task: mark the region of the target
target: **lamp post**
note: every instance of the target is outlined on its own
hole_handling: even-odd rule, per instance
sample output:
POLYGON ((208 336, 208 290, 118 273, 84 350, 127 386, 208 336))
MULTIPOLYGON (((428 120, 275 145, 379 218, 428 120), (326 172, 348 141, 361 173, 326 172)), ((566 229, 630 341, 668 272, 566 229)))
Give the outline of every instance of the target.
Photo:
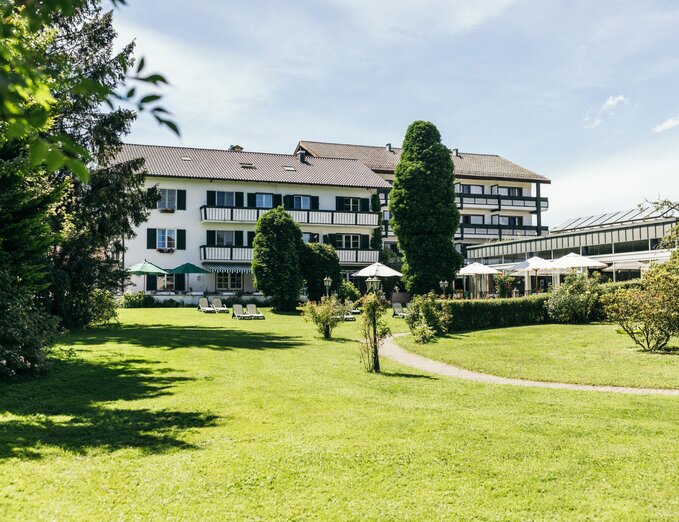
POLYGON ((440 282, 439 280, 439 285, 442 291, 444 297, 445 299, 446 294, 446 290, 448 286, 449 282, 446 280, 441 280, 440 282))
POLYGON ((377 294, 379 291, 381 287, 381 281, 378 277, 374 276, 366 279, 366 281, 367 289, 369 293, 371 292, 377 294))
POLYGON ((330 276, 326 276, 323 280, 326 292, 326 297, 329 297, 330 290, 332 283, 332 279, 330 276))

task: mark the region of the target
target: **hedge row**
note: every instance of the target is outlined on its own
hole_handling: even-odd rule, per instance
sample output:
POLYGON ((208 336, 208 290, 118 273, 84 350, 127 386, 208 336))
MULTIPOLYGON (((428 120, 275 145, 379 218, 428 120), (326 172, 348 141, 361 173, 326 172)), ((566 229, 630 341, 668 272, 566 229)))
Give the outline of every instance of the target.
POLYGON ((442 306, 448 307, 452 313, 452 326, 449 331, 454 332, 506 327, 541 324, 549 321, 546 310, 545 304, 549 296, 548 293, 529 297, 476 300, 448 300, 442 306))

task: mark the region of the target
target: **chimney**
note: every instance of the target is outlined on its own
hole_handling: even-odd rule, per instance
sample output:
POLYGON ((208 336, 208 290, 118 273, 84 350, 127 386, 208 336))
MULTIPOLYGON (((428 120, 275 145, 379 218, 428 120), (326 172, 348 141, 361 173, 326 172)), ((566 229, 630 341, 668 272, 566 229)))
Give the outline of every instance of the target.
POLYGON ((392 147, 391 143, 387 143, 385 147, 388 152, 392 152, 392 147))
POLYGON ((298 152, 299 160, 301 163, 305 163, 306 161, 306 150, 302 149, 301 148, 298 152))
POLYGON ((453 150, 452 148, 452 153, 454 157, 459 157, 459 152, 458 148, 454 148, 453 150))
POLYGON ((241 152, 243 151, 243 147, 239 145, 235 144, 237 145, 230 145, 228 149, 230 151, 241 152))

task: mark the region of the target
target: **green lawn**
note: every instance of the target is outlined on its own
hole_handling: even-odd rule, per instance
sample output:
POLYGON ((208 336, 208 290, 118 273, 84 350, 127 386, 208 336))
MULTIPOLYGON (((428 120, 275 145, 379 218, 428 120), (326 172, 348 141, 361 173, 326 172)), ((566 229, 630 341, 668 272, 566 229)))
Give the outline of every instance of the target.
POLYGON ((486 330, 454 335, 426 345, 417 345, 410 336, 397 339, 398 344, 421 355, 467 369, 499 376, 544 381, 586 384, 662 388, 679 388, 679 352, 669 353, 645 353, 639 350, 627 335, 619 332, 614 325, 600 324, 596 325, 544 325, 486 330))
POLYGON ((123 327, 88 331, 68 338, 75 355, 61 358, 46 379, 0 385, 0 520, 321 519, 389 520, 474 518, 490 520, 587 519, 676 519, 679 512, 679 399, 671 397, 635 396, 484 385, 422 375, 384 360, 384 375, 367 374, 360 367, 356 324, 342 324, 334 342, 323 342, 300 317, 267 313, 267 321, 241 322, 188 309, 123 310, 123 327))

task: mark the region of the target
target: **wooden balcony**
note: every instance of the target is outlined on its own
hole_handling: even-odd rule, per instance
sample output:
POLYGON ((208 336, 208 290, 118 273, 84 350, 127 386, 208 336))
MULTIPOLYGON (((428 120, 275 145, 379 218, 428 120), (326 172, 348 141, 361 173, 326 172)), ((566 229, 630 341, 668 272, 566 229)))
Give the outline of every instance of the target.
MULTIPOLYGON (((208 246, 204 245, 200 247, 200 255, 201 261, 223 261, 250 262, 252 259, 252 248, 246 247, 224 246, 208 246)), ((378 261, 379 255, 379 251, 375 250, 336 250, 341 264, 355 264, 364 265, 371 264, 378 261)))
MULTIPOLYGON (((355 226, 377 227, 379 214, 363 212, 344 212, 320 210, 287 210, 294 220, 301 224, 355 226)), ((232 223, 255 223, 261 215, 270 209, 238 208, 206 206, 200 207, 201 222, 232 223)))

